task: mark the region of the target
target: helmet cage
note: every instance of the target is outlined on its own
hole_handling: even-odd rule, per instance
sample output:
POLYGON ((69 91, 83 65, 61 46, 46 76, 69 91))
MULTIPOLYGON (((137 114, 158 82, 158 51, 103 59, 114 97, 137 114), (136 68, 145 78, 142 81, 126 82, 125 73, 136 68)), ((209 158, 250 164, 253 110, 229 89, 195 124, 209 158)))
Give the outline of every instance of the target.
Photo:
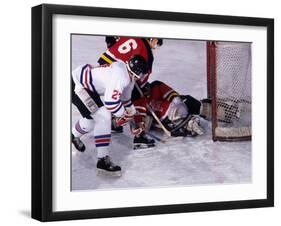
POLYGON ((131 68, 129 64, 129 62, 126 63, 127 69, 133 76, 134 77, 138 80, 144 76, 145 75, 141 72, 138 73, 140 74, 135 73, 131 68))
POLYGON ((134 55, 126 64, 128 71, 137 79, 139 79, 143 77, 148 71, 148 66, 144 58, 140 55, 134 55))

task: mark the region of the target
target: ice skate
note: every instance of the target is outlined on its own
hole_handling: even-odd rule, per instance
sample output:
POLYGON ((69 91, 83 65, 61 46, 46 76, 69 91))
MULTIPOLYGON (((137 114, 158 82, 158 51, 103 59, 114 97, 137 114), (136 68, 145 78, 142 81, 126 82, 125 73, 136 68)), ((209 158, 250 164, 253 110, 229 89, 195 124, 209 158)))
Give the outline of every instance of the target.
POLYGON ((110 176, 119 177, 121 176, 121 167, 117 165, 114 164, 111 160, 109 156, 104 156, 106 157, 100 158, 98 159, 96 167, 97 167, 97 174, 100 175, 106 175, 110 176))
POLYGON ((76 149, 81 152, 84 152, 86 148, 84 144, 80 139, 81 138, 75 137, 74 136, 72 133, 72 142, 76 149))
POLYGON ((137 136, 134 137, 133 144, 133 149, 143 149, 148 148, 155 147, 155 142, 154 140, 149 138, 143 133, 141 135, 137 136))

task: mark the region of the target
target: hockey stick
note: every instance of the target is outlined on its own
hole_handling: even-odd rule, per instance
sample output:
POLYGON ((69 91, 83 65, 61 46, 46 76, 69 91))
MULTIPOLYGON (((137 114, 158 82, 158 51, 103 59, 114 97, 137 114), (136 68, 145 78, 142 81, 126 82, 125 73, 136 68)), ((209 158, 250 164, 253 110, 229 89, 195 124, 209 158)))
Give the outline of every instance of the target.
MULTIPOLYGON (((149 111, 152 115, 153 117, 159 125, 164 132, 165 132, 167 136, 171 137, 171 132, 167 130, 165 126, 162 123, 153 110, 150 106, 150 105, 147 104, 146 106, 149 111)), ((138 84, 135 81, 135 86, 140 94, 142 98, 144 95, 138 84)))

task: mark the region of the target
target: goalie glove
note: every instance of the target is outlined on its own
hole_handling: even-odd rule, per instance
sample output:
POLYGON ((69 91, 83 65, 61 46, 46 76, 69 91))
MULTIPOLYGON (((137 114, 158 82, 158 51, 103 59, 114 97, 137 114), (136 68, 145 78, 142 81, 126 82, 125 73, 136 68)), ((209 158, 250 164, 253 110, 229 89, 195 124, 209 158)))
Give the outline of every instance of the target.
POLYGON ((200 125, 200 121, 199 117, 195 116, 192 116, 190 120, 188 122, 186 126, 186 129, 192 133, 196 135, 202 135, 204 134, 204 130, 203 129, 200 125))

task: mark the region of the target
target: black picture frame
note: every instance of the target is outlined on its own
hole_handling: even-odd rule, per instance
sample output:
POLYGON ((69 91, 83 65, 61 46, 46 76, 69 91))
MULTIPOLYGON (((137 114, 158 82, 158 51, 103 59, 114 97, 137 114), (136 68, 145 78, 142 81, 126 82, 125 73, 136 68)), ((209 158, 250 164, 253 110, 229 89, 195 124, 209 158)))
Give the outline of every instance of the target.
POLYGON ((110 8, 56 5, 43 4, 32 8, 32 218, 42 221, 48 221, 116 217, 158 214, 178 213, 187 212, 219 210, 239 209, 246 208, 269 207, 274 206, 274 19, 230 16, 196 14, 138 10, 110 8), (52 89, 52 19, 54 14, 90 16, 117 18, 140 19, 184 22, 205 23, 228 25, 244 25, 251 26, 266 27, 267 31, 267 143, 267 199, 218 202, 187 204, 173 204, 167 205, 104 209, 82 210, 77 210, 58 212, 53 212, 52 207, 53 197, 52 190, 53 184, 52 173, 52 113, 53 109, 52 100, 53 96, 52 89))

